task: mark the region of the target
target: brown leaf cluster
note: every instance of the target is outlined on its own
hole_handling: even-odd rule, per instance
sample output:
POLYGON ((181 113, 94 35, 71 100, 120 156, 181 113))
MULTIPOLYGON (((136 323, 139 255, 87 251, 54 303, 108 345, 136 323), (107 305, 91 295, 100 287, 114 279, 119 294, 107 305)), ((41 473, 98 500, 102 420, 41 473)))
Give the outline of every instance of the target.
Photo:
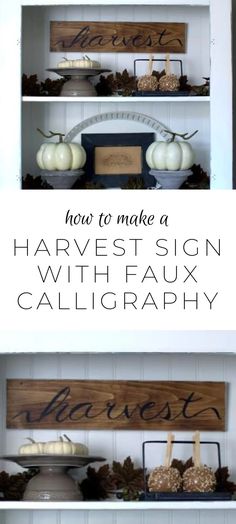
POLYGON ((10 475, 4 471, 0 472, 0 499, 7 500, 21 500, 22 498, 28 482, 36 473, 38 471, 32 469, 27 472, 19 473, 14 475, 10 475))
POLYGON ((24 73, 22 76, 22 96, 59 96, 62 87, 65 81, 65 79, 52 80, 48 77, 43 83, 38 80, 37 74, 32 75, 28 76, 24 73))

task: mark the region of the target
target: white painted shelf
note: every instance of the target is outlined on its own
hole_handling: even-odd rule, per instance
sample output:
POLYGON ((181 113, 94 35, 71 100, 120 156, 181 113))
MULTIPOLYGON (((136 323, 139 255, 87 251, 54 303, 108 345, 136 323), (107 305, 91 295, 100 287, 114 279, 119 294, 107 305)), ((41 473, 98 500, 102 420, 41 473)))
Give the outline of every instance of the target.
MULTIPOLYGON (((167 1, 168 1, 168 5, 173 6, 209 6, 211 0, 148 0, 145 3, 146 6, 159 6, 166 5, 167 1)), ((105 5, 119 6, 121 4, 121 0, 80 0, 79 4, 83 6, 84 5, 104 6, 105 5)), ((133 6, 139 5, 143 6, 143 0, 122 0, 123 5, 133 6)), ((32 6, 32 0, 21 0, 22 6, 32 6)), ((65 4, 65 0, 57 0, 56 3, 59 7, 61 5, 64 6, 65 4)), ((48 0, 41 0, 39 5, 45 6, 49 4, 48 0)), ((78 5, 78 0, 70 0, 70 5, 78 5)))
POLYGON ((186 502, 144 502, 138 501, 130 502, 116 501, 94 502, 30 502, 26 502, 4 501, 0 503, 0 510, 57 510, 95 511, 129 511, 170 510, 236 510, 236 501, 199 502, 190 501, 186 502))
POLYGON ((143 103, 147 102, 158 103, 177 103, 181 102, 188 103, 195 103, 210 102, 210 96, 197 96, 169 97, 115 97, 62 97, 47 97, 27 96, 23 96, 21 100, 25 103, 36 103, 55 102, 59 103, 64 102, 75 103, 73 102, 86 103, 84 102, 93 103, 105 103, 135 103, 139 102, 143 103))

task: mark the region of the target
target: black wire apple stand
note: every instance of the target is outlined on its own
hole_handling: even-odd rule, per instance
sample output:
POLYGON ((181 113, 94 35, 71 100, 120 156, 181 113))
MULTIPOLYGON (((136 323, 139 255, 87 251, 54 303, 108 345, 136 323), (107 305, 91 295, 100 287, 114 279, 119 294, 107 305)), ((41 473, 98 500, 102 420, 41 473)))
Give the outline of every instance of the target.
MULTIPOLYGON (((166 97, 166 96, 170 97, 174 97, 189 96, 190 92, 185 90, 181 90, 170 92, 172 91, 143 91, 137 90, 133 92, 132 96, 139 97, 166 97)), ((134 62, 134 76, 137 80, 138 76, 137 69, 141 62, 146 62, 146 65, 149 61, 149 59, 135 59, 134 62)), ((180 77, 183 77, 183 65, 182 60, 178 59, 170 59, 170 63, 176 63, 179 65, 179 69, 180 77)), ((152 63, 159 62, 165 63, 166 65, 167 59, 158 59, 152 58, 152 63)))
MULTIPOLYGON (((210 501, 231 500, 233 495, 229 492, 217 492, 217 491, 209 493, 201 492, 179 492, 175 493, 165 492, 149 492, 147 482, 146 459, 146 449, 148 445, 161 444, 167 444, 167 440, 155 440, 151 441, 147 441, 143 442, 142 447, 142 458, 144 481, 144 492, 140 496, 140 500, 145 501, 210 501)), ((216 447, 217 457, 219 472, 221 468, 221 451, 219 442, 207 441, 200 441, 200 445, 212 445, 216 447)), ((173 445, 180 444, 189 445, 193 445, 193 440, 175 440, 173 445)))

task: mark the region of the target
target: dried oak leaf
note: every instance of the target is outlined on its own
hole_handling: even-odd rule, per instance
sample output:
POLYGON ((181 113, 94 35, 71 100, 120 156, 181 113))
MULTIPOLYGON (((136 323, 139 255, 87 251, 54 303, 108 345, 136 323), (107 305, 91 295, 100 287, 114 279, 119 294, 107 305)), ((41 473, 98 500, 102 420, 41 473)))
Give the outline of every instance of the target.
POLYGON ((53 189, 51 185, 49 185, 45 180, 44 182, 40 176, 34 177, 29 174, 25 174, 27 175, 23 178, 22 185, 22 189, 32 190, 43 189, 53 189))
POLYGON ((5 500, 21 500, 22 498, 28 482, 38 471, 37 469, 30 469, 29 471, 12 475, 10 475, 3 470, 0 474, 0 493, 2 493, 2 498, 5 500))
POLYGON ((205 81, 205 83, 200 85, 191 86, 191 90, 193 95, 202 96, 209 96, 210 94, 210 78, 208 77, 203 77, 203 78, 205 81))
POLYGON ((192 173, 188 178, 186 182, 184 182, 180 189, 209 189, 210 185, 210 180, 207 173, 204 171, 200 164, 198 165, 194 164, 191 169, 192 173))
POLYGON ((180 86, 179 90, 182 91, 186 91, 190 92, 192 88, 193 87, 189 84, 188 83, 188 79, 187 75, 182 75, 184 76, 180 76, 179 81, 180 82, 180 86))
POLYGON ((37 74, 31 75, 29 77, 25 74, 23 74, 22 77, 22 92, 23 96, 40 96, 40 84, 38 80, 37 74))
POLYGON ((133 176, 135 177, 129 177, 126 183, 121 186, 122 189, 145 189, 145 183, 143 178, 141 177, 137 177, 133 176))
POLYGON ((228 492, 232 493, 236 492, 236 484, 228 480, 230 476, 228 469, 228 467, 221 467, 223 468, 218 468, 216 472, 215 473, 217 483, 216 487, 216 491, 219 492, 228 492))
POLYGON ((165 76, 166 73, 165 70, 163 70, 160 72, 156 70, 153 70, 152 75, 153 77, 154 75, 157 79, 159 83, 160 78, 164 76, 165 76))
POLYGON ((95 86, 98 96, 111 96, 114 90, 114 78, 113 74, 111 74, 106 77, 102 75, 100 77, 98 84, 95 86))
POLYGON ((64 79, 52 80, 49 78, 47 78, 43 83, 42 81, 40 86, 41 90, 41 95, 44 96, 59 96, 61 91, 62 87, 66 80, 64 79))
POLYGON ((111 96, 114 92, 119 91, 121 92, 123 96, 131 96, 132 92, 136 90, 136 78, 128 73, 127 68, 121 72, 116 72, 115 74, 111 74, 105 77, 106 76, 101 75, 98 83, 95 87, 99 96, 111 96))
POLYGON ((87 469, 87 478, 81 482, 80 486, 83 496, 85 500, 104 500, 109 497, 107 492, 114 489, 114 482, 111 477, 110 472, 110 468, 108 464, 107 464, 100 467, 97 472, 94 468, 90 467, 90 465, 87 469))
POLYGON ((125 96, 129 96, 133 93, 132 92, 136 90, 136 79, 134 76, 130 76, 126 68, 122 73, 117 72, 115 76, 115 80, 117 87, 118 90, 122 91, 123 95, 125 96))
POLYGON ((138 495, 139 491, 144 489, 143 468, 135 468, 130 456, 125 459, 123 465, 119 462, 113 461, 112 465, 112 469, 113 473, 112 478, 116 485, 117 489, 123 489, 124 499, 129 500, 136 499, 138 495))
POLYGON ((173 459, 171 465, 171 467, 173 467, 177 469, 180 472, 181 476, 182 476, 185 471, 194 465, 193 462, 192 457, 185 462, 182 461, 177 459, 173 459))

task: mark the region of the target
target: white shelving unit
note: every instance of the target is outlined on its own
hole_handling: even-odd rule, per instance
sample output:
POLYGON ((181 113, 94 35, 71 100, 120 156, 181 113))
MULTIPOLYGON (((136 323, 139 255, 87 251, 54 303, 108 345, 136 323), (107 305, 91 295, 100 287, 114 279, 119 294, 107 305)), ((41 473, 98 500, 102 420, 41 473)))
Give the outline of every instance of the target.
MULTIPOLYGON (((38 174, 35 162, 35 154, 41 142, 35 131, 35 127, 52 128, 60 128, 67 133, 77 123, 95 112, 104 112, 107 108, 115 110, 130 105, 137 113, 143 106, 147 115, 152 115, 171 128, 190 132, 199 128, 199 132, 192 142, 197 152, 197 160, 211 175, 211 189, 232 189, 232 67, 231 44, 231 0, 148 0, 144 6, 142 1, 126 0, 107 1, 95 0, 77 2, 70 0, 42 0, 36 3, 32 0, 14 0, 3 7, 1 32, 3 43, 7 42, 7 55, 11 57, 11 81, 6 90, 6 84, 1 86, 1 99, 4 100, 3 109, 4 128, 2 137, 1 168, 3 175, 1 179, 1 187, 19 189, 21 185, 21 176, 27 172, 38 174), (182 56, 184 64, 184 72, 188 74, 192 83, 201 83, 201 76, 211 76, 211 97, 152 98, 130 97, 126 99, 121 97, 75 98, 59 98, 21 97, 21 72, 28 74, 37 73, 40 79, 44 79, 46 75, 45 69, 56 64, 61 57, 61 53, 49 53, 49 19, 76 19, 79 15, 81 19, 105 20, 125 20, 129 21, 152 20, 182 21, 188 23, 188 53, 182 56)), ((127 68, 132 71, 133 57, 120 53, 115 57, 105 53, 100 57, 113 71, 127 68)), ((1 63, 4 71, 9 69, 7 56, 3 54, 1 63)), ((122 126, 118 126, 117 130, 122 131, 122 126)), ((142 130, 136 127, 137 132, 142 130)))
MULTIPOLYGON (((232 480, 236 481, 236 470, 235 461, 236 445, 235 441, 236 421, 234 415, 234 409, 236 393, 236 348, 227 346, 232 334, 221 334, 225 345, 219 354, 195 354, 179 353, 178 345, 170 336, 169 353, 148 352, 153 349, 146 338, 146 350, 138 354, 118 352, 118 342, 123 346, 122 335, 117 337, 117 346, 110 341, 110 353, 102 353, 99 344, 104 338, 103 332, 94 334, 94 342, 97 341, 99 352, 73 352, 43 353, 0 353, 0 454, 14 454, 29 432, 25 430, 6 430, 5 425, 6 396, 5 387, 5 378, 60 379, 104 379, 113 377, 114 379, 163 380, 219 380, 228 383, 229 392, 227 403, 227 431, 214 433, 214 440, 220 441, 222 454, 222 464, 229 466, 232 480), (232 349, 232 355, 226 353, 228 349, 232 349)), ((157 522, 167 523, 171 520, 174 524, 187 523, 190 519, 192 524, 211 524, 212 520, 218 524, 233 524, 235 520, 236 501, 200 502, 127 502, 112 500, 97 502, 0 502, 0 524, 41 524, 47 519, 47 524, 74 524, 79 518, 80 524, 104 524, 112 521, 118 523, 125 521, 129 524, 151 524, 157 522)), ((144 439, 156 439, 157 433, 153 431, 99 431, 75 430, 69 432, 70 437, 86 443, 93 454, 105 455, 110 464, 113 459, 122 461, 129 454, 137 464, 141 464, 141 445, 144 439)), ((30 436, 36 440, 53 440, 60 435, 56 430, 30 430, 30 436)), ((205 449, 203 461, 217 467, 216 457, 205 449)), ((1 461, 0 467, 12 473, 21 469, 14 464, 1 461)), ((187 334, 189 352, 195 346, 197 333, 187 334)), ((199 351, 206 350, 211 338, 205 334, 205 343, 199 341, 199 351)), ((189 452, 179 446, 178 458, 188 458, 189 452)), ((212 440, 213 436, 212 432, 203 432, 204 440, 212 440)), ((147 459, 147 468, 153 468, 153 455, 147 459)), ((176 432, 176 438, 186 438, 186 432, 176 432)), ((211 344, 217 349, 217 332, 211 344)), ((126 351, 132 347, 131 337, 126 344, 126 351)), ((185 333, 179 333, 179 343, 181 338, 184 344, 185 333)), ((159 431, 158 438, 165 438, 165 432, 159 431)), ((157 349, 164 348, 163 338, 157 349)), ((134 344, 138 337, 137 332, 133 336, 134 344)), ((84 473, 81 469, 79 479, 84 478, 84 473)), ((81 349, 86 346, 81 339, 81 349)), ((156 341, 160 338, 156 334, 156 341)), ((155 343, 155 335, 152 338, 155 343)))

